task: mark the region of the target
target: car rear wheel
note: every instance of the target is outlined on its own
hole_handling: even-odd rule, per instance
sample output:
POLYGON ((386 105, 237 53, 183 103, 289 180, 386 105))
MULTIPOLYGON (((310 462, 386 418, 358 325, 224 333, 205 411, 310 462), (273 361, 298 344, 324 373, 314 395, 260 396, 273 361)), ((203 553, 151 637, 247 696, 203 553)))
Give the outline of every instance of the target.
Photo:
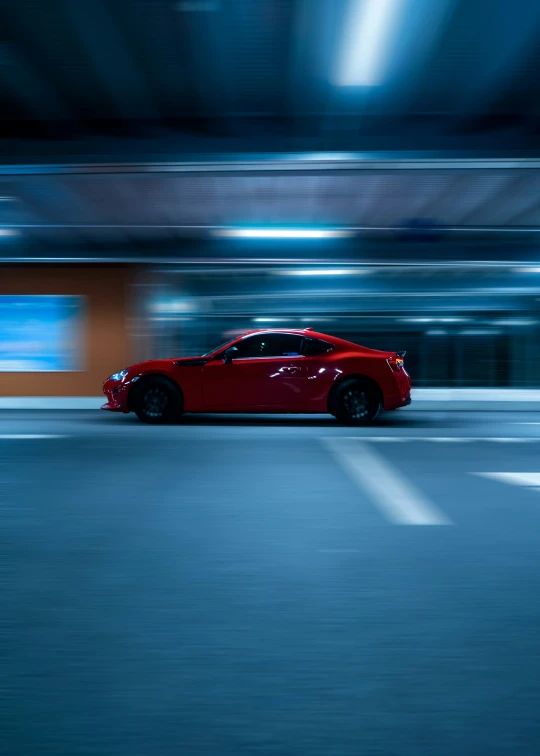
POLYGON ((141 379, 140 384, 135 386, 135 394, 133 398, 132 407, 139 419, 144 422, 152 424, 165 424, 174 422, 182 413, 182 395, 179 389, 169 380, 160 376, 156 376, 145 379, 141 379))
POLYGON ((366 381, 359 379, 350 379, 337 386, 331 398, 330 411, 340 422, 350 425, 366 425, 372 422, 377 416, 381 408, 381 397, 377 387, 366 381))

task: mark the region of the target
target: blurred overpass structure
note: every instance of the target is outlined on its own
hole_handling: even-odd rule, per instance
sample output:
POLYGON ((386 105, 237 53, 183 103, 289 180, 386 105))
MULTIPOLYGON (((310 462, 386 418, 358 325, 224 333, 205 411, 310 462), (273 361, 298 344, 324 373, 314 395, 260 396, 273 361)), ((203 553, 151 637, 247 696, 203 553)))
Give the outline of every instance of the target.
MULTIPOLYGON (((302 239, 302 229, 324 229, 327 236, 355 240, 344 249, 363 253, 359 245, 367 241, 466 242, 492 241, 513 243, 534 240, 540 231, 540 159, 436 159, 432 158, 402 159, 340 154, 311 156, 307 155, 243 159, 233 156, 215 161, 0 165, 1 221, 4 236, 22 237, 17 245, 2 248, 2 258, 15 258, 22 249, 30 255, 34 246, 45 256, 47 245, 53 244, 60 260, 65 246, 70 244, 72 256, 84 258, 83 248, 114 259, 116 245, 118 257, 145 259, 145 244, 147 257, 158 258, 161 245, 165 254, 171 242, 189 241, 189 247, 179 245, 172 256, 184 257, 195 241, 207 243, 216 238, 234 238, 235 232, 266 229, 271 240, 271 229, 296 229, 302 239)), ((285 232, 279 242, 288 241, 285 232)))
POLYGON ((15 374, 3 378, 6 393, 39 392, 94 394, 102 378, 121 363, 154 356, 193 354, 247 328, 311 325, 375 347, 408 350, 410 368, 418 386, 497 386, 535 387, 540 379, 538 359, 540 280, 537 246, 540 229, 540 161, 509 159, 404 159, 335 155, 299 156, 183 162, 6 164, 0 168, 2 284, 3 295, 81 295, 88 302, 83 376, 15 374))

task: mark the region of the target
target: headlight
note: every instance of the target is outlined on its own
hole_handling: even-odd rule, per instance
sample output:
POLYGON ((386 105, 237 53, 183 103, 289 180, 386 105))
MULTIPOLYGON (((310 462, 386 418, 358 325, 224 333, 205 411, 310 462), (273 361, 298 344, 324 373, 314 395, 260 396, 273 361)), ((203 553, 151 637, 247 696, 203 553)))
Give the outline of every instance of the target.
POLYGON ((115 373, 110 376, 109 380, 120 381, 127 375, 128 371, 127 369, 124 369, 120 371, 115 373))

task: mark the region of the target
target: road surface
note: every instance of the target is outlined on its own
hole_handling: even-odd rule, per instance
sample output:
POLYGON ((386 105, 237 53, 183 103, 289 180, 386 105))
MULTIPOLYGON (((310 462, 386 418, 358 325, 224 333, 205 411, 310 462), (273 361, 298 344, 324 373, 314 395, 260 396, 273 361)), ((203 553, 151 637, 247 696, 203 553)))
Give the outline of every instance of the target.
POLYGON ((383 416, 379 424, 367 429, 343 428, 327 417, 193 417, 174 427, 143 426, 134 417, 94 412, 0 411, 0 515, 2 538, 3 709, 3 752, 12 756, 234 756, 262 754, 276 756, 533 756, 540 751, 540 413, 417 412, 412 408, 383 416))

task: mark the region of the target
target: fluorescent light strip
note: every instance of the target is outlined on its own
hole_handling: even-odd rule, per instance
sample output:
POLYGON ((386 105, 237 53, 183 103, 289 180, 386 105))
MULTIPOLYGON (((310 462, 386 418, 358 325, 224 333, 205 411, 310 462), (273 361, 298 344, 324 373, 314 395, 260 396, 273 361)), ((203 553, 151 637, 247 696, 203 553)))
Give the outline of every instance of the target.
POLYGON ((313 239, 336 238, 347 238, 355 235, 355 232, 350 230, 330 229, 270 229, 254 228, 252 229, 217 229, 212 232, 214 236, 225 238, 249 238, 272 239, 313 239))
POLYGON ((403 0, 349 0, 349 5, 345 18, 345 32, 335 83, 339 86, 374 86, 381 82, 387 52, 390 47, 392 35, 403 0))
POLYGON ((538 321, 535 319, 528 319, 517 318, 513 319, 506 319, 494 320, 493 324, 497 326, 531 326, 537 324, 538 321))
POLYGON ((363 274, 369 273, 370 271, 347 269, 308 269, 306 270, 301 269, 297 270, 291 270, 281 271, 279 275, 296 276, 339 276, 363 274))
POLYGON ((481 336, 498 335, 502 333, 500 330, 495 329, 491 330, 483 329, 466 329, 459 332, 462 335, 477 336, 481 336))
POLYGON ((288 322, 291 320, 286 318, 272 317, 258 317, 253 319, 253 322, 263 323, 264 322, 288 322))
POLYGON ((407 317, 403 318, 399 318, 398 321, 405 323, 461 323, 468 322, 472 319, 464 317, 407 317))

